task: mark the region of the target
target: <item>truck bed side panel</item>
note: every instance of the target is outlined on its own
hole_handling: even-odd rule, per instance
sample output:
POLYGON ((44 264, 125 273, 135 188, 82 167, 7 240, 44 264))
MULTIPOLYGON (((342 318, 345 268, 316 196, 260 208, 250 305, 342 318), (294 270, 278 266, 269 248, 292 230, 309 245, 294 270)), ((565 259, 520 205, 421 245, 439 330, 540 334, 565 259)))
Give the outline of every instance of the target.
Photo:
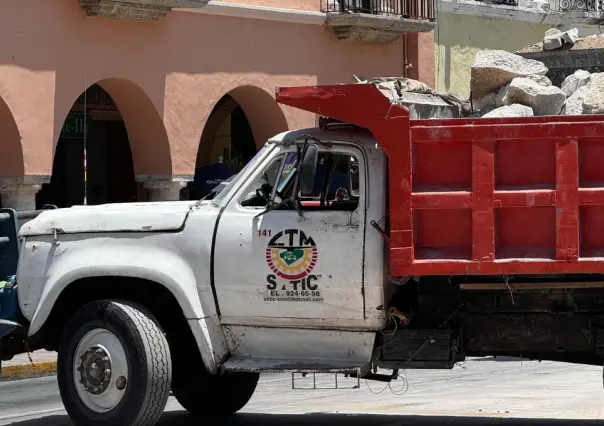
POLYGON ((395 276, 415 275, 589 273, 604 273, 604 116, 562 116, 492 119, 409 120, 405 107, 392 104, 374 85, 347 85, 280 89, 276 95, 279 102, 370 129, 389 158, 390 196, 390 271, 395 276))

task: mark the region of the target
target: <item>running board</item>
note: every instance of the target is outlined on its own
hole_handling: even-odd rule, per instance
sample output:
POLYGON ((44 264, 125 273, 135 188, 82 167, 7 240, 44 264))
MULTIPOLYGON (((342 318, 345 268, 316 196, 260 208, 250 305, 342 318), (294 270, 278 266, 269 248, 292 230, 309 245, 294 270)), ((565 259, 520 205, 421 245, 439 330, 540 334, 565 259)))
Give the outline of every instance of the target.
POLYGON ((236 372, 279 372, 302 373, 332 373, 363 374, 369 371, 370 364, 359 361, 356 362, 333 360, 327 360, 319 362, 313 359, 288 359, 266 358, 258 358, 242 357, 236 356, 227 360, 222 366, 225 371, 236 372))

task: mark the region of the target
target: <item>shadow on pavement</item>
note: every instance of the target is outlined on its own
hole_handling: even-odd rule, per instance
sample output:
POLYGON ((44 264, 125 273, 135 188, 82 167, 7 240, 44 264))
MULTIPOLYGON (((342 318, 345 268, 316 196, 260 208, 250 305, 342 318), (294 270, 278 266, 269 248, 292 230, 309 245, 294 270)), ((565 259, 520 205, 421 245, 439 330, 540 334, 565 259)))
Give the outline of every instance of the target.
MULTIPOLYGON (((201 423, 216 426, 315 426, 319 425, 340 426, 423 426, 526 426, 593 426, 602 424, 601 420, 582 420, 528 419, 516 419, 477 417, 414 416, 392 415, 346 414, 324 414, 320 413, 301 415, 267 414, 238 414, 226 420, 195 419, 186 413, 178 412, 170 412, 163 416, 158 426, 197 426, 201 423)), ((40 419, 13 422, 10 426, 71 426, 72 424, 67 416, 48 416, 40 419)))

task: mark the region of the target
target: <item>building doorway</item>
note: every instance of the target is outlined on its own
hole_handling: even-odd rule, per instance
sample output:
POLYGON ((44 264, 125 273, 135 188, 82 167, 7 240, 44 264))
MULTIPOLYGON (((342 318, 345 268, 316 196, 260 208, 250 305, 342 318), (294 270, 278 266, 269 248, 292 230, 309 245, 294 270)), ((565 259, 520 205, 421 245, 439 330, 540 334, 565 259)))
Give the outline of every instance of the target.
POLYGON ((188 198, 192 200, 204 197, 215 185, 240 171, 257 152, 257 146, 250 123, 242 107, 229 95, 225 95, 215 106, 208 119, 202 135, 196 163, 195 180, 188 185, 188 198))
POLYGON ((39 207, 45 204, 54 204, 61 208, 84 204, 93 205, 136 201, 137 194, 131 149, 125 125, 119 110, 108 93, 99 86, 95 84, 79 97, 74 104, 63 125, 54 155, 53 169, 50 183, 44 185, 37 196, 36 204, 39 207), (86 148, 86 173, 84 167, 84 148, 86 148))

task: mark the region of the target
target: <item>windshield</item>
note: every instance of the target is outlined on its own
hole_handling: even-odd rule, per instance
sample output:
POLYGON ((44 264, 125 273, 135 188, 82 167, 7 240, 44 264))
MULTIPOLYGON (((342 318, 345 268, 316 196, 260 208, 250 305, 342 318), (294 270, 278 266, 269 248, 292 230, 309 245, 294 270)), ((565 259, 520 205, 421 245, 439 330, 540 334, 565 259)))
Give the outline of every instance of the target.
POLYGON ((219 205, 226 197, 230 193, 237 183, 246 172, 249 167, 257 163, 261 157, 263 157, 269 149, 269 145, 265 144, 244 167, 240 172, 228 179, 228 182, 225 182, 225 185, 218 185, 222 188, 216 187, 218 193, 212 198, 212 202, 216 205, 219 205))
POLYGON ((218 194, 233 180, 236 175, 234 174, 225 179, 218 184, 212 188, 208 194, 201 199, 203 200, 212 200, 218 194))

